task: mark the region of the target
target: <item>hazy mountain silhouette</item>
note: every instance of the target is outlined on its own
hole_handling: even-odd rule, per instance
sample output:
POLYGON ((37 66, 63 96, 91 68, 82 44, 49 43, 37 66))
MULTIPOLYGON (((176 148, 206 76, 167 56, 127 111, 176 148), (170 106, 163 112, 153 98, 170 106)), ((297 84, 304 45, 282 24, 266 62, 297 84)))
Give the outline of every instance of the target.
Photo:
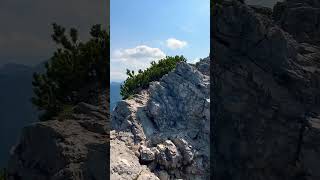
POLYGON ((116 106, 117 102, 121 100, 120 89, 120 87, 121 83, 119 82, 111 82, 110 85, 110 110, 111 110, 116 106))
POLYGON ((33 67, 19 64, 9 63, 11 64, 6 64, 0 67, 0 132, 0 167, 6 166, 9 155, 10 148, 17 142, 21 128, 30 123, 37 121, 38 114, 36 108, 32 106, 31 99, 33 93, 32 88, 32 76, 33 72, 38 72, 43 70, 43 64, 38 65, 33 67))

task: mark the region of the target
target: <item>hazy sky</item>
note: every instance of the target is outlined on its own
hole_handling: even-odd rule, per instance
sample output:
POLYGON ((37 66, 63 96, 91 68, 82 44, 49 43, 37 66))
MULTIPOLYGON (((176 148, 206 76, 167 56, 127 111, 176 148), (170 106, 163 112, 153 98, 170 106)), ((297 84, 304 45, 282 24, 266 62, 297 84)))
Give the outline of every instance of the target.
POLYGON ((110 27, 111 39, 111 81, 121 81, 125 79, 126 68, 135 70, 140 69, 144 69, 149 66, 150 61, 160 59, 168 55, 183 55, 191 62, 208 56, 210 47, 210 21, 209 0, 133 0, 111 0, 111 23, 110 27))
POLYGON ((0 66, 9 62, 24 64, 36 64, 45 60, 49 59, 55 46, 51 39, 52 29, 51 24, 55 22, 67 27, 75 27, 79 29, 81 38, 86 38, 90 27, 94 24, 107 24, 107 20, 109 20, 107 11, 109 4, 106 0, 24 0, 0 0, 0 21, 2 25, 0 29, 0 66))

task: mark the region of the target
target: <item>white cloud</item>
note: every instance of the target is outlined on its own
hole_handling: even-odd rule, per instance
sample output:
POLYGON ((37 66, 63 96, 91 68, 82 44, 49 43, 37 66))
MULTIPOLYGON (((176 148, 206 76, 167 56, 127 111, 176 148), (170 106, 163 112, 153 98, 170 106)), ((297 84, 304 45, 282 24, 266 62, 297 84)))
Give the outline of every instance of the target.
POLYGON ((166 40, 167 47, 169 47, 169 48, 174 50, 177 49, 181 49, 187 45, 188 43, 185 41, 178 40, 174 38, 170 38, 166 40))
POLYGON ((118 60, 125 61, 137 60, 143 62, 144 60, 148 61, 153 60, 164 58, 166 56, 164 52, 163 52, 158 48, 153 48, 145 45, 141 45, 133 48, 116 50, 114 53, 114 58, 118 60))
POLYGON ((111 57, 111 79, 123 79, 123 81, 126 77, 126 69, 137 71, 140 69, 145 69, 151 65, 149 64, 153 61, 157 61, 161 59, 166 57, 166 55, 161 49, 157 48, 150 47, 145 45, 140 45, 133 48, 123 49, 119 49, 112 52, 111 57))
POLYGON ((112 82, 120 82, 126 79, 127 75, 126 76, 126 72, 119 71, 115 70, 111 70, 110 73, 110 77, 112 78, 110 78, 112 82))
POLYGON ((196 57, 198 58, 194 58, 193 60, 190 60, 190 63, 194 63, 192 64, 199 62, 200 60, 200 58, 196 57))

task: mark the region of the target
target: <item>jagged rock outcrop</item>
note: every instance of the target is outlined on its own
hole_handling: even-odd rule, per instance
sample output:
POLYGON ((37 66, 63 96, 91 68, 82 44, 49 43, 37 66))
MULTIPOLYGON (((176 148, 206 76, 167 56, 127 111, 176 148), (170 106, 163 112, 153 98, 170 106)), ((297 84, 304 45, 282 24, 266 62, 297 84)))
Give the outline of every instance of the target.
POLYGON ((108 98, 105 92, 100 95, 98 99, 90 101, 92 104, 82 102, 73 108, 73 113, 55 118, 57 119, 43 122, 38 122, 24 128, 22 132, 20 140, 16 146, 12 150, 8 168, 9 180, 104 180, 108 178, 109 150, 108 139, 109 130, 107 120, 109 117, 109 105, 105 102, 108 98))
MULTIPOLYGON (((319 29, 318 25, 313 23, 318 22, 320 9, 316 7, 311 7, 308 1, 300 1, 288 0, 275 6, 272 16, 268 15, 268 10, 262 10, 257 7, 252 7, 237 1, 223 1, 215 5, 212 20, 213 27, 211 32, 214 56, 211 60, 212 94, 214 101, 212 108, 213 149, 213 178, 217 179, 240 180, 287 180, 300 179, 316 180, 320 178, 320 140, 319 116, 320 112, 320 59, 319 29)), ((317 5, 317 1, 311 1, 317 5)))
POLYGON ((203 59, 202 59, 198 62, 195 64, 195 66, 197 69, 198 70, 203 74, 209 76, 210 74, 210 57, 208 57, 203 59))
MULTIPOLYGON (((111 147, 126 152, 130 151, 131 157, 124 156, 120 159, 129 159, 129 164, 134 167, 130 172, 122 173, 122 169, 128 165, 128 163, 115 163, 111 162, 111 177, 119 177, 113 179, 118 179, 127 178, 128 174, 137 177, 139 170, 145 172, 147 176, 156 175, 156 179, 158 178, 162 180, 183 178, 182 179, 209 179, 209 146, 210 124, 209 75, 209 57, 194 65, 184 63, 179 63, 175 69, 166 75, 158 82, 152 82, 149 88, 136 95, 131 99, 120 101, 112 113, 112 125, 115 135, 111 140, 111 147), (127 145, 121 149, 117 147, 120 143, 127 145), (146 171, 144 166, 149 167, 146 171)), ((111 159, 115 159, 119 158, 119 152, 111 151, 111 159)))

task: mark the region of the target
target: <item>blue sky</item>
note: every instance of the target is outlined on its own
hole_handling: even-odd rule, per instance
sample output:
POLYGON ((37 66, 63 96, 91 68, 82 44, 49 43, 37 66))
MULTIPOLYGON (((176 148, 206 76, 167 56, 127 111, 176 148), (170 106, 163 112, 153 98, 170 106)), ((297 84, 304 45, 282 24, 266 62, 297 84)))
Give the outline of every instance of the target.
POLYGON ((111 42, 111 61, 110 65, 111 71, 111 81, 122 81, 126 78, 125 73, 127 68, 134 70, 143 69, 147 68, 152 60, 157 60, 166 56, 183 55, 187 58, 189 62, 194 62, 200 58, 209 56, 210 42, 210 20, 210 9, 209 0, 111 0, 110 32, 111 42))

